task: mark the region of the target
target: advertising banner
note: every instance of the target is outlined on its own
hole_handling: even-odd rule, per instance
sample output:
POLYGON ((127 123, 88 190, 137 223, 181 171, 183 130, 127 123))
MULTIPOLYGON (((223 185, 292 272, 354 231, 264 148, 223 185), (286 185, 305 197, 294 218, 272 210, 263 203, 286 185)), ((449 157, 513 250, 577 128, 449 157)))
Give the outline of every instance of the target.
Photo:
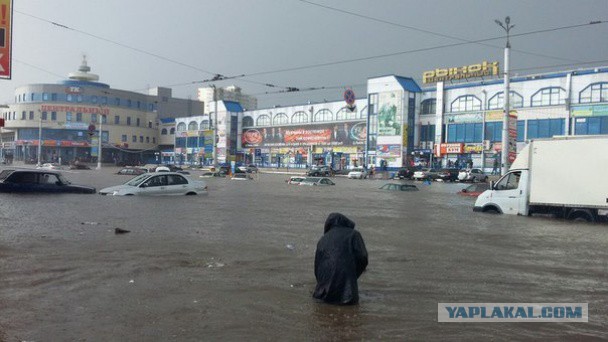
POLYGON ((509 165, 515 161, 517 154, 517 112, 510 112, 509 116, 508 135, 508 159, 509 165))
POLYGON ((315 145, 316 146, 341 146, 364 145, 367 132, 365 120, 358 122, 317 124, 298 126, 265 127, 243 130, 242 139, 242 147, 294 147, 315 145))
POLYGON ((481 123, 483 120, 483 116, 482 112, 478 112, 476 113, 456 114, 450 115, 446 115, 447 123, 452 123, 456 124, 463 123, 481 123))
POLYGON ((11 79, 12 59, 12 46, 13 0, 0 0, 0 9, 1 7, 0 16, 0 78, 5 79, 11 79))
POLYGON ((401 96, 396 92, 388 92, 386 93, 380 93, 379 100, 380 108, 378 114, 378 136, 401 136, 402 109, 401 96))
POLYGON ((581 106, 573 107, 572 110, 572 116, 575 117, 579 117, 602 116, 608 116, 608 105, 602 105, 598 106, 581 106))
POLYGON ((401 146, 399 145, 378 145, 377 150, 377 156, 383 158, 387 157, 389 158, 394 157, 392 158, 401 157, 401 146))

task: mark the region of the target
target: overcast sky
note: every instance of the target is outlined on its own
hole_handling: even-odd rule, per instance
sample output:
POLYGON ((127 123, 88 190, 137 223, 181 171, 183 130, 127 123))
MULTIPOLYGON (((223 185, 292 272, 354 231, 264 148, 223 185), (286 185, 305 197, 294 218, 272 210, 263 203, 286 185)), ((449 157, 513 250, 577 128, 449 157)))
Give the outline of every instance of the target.
POLYGON ((341 100, 345 87, 352 87, 359 98, 365 97, 367 78, 391 74, 412 77, 422 86, 421 72, 435 68, 474 64, 486 60, 502 62, 505 32, 493 21, 509 15, 515 27, 511 31, 512 36, 511 70, 519 75, 608 65, 608 0, 546 0, 542 1, 442 0, 415 1, 411 0, 174 0, 19 0, 14 2, 12 80, 0 80, 0 103, 13 103, 15 87, 36 83, 56 83, 78 68, 85 53, 93 73, 113 88, 142 92, 149 87, 166 86, 173 88, 173 96, 196 99, 196 89, 204 84, 191 83, 211 79, 215 73, 227 76, 252 75, 236 79, 213 82, 218 86, 237 85, 246 93, 258 97, 261 108, 312 102, 341 100), (583 24, 598 20, 604 23, 534 34, 525 33, 583 24), (300 88, 301 92, 281 93, 287 87, 300 88), (499 37, 479 44, 465 42, 499 37), (304 89, 322 87, 331 89, 310 91, 304 89), (462 44, 450 47, 429 49, 458 43, 462 44))

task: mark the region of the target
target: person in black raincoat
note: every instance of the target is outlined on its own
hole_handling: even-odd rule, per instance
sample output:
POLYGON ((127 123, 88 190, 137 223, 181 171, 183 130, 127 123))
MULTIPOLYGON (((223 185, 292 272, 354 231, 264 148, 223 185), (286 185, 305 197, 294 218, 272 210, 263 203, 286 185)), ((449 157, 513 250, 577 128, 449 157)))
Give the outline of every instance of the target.
POLYGON ((324 228, 324 234, 318 242, 315 257, 315 275, 317 282, 313 297, 330 304, 357 304, 359 299, 357 279, 366 269, 368 262, 368 256, 363 239, 359 232, 354 229, 355 223, 342 214, 338 213, 331 213, 326 220, 324 228))

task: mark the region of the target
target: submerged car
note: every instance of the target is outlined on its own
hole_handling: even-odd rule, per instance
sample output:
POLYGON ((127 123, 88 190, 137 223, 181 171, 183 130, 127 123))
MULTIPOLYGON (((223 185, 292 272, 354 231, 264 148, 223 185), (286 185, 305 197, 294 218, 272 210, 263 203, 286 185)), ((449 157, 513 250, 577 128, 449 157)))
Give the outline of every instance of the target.
POLYGON ((416 185, 404 184, 388 183, 379 188, 382 190, 397 191, 419 191, 419 190, 416 185))
POLYGON ((147 170, 142 168, 136 168, 126 167, 128 168, 124 168, 118 171, 117 174, 122 175, 139 175, 143 174, 147 172, 147 170))
POLYGON ((291 184, 297 185, 301 183, 305 178, 306 177, 297 176, 293 176, 286 180, 286 183, 291 184))
POLYGON ((476 184, 473 184, 461 190, 458 194, 463 196, 476 197, 480 195, 482 193, 487 190, 489 190, 490 186, 488 183, 480 183, 476 184))
POLYGON ((51 193, 95 193, 96 189, 92 187, 80 185, 73 185, 60 173, 55 171, 39 170, 5 170, 0 173, 0 192, 28 192, 51 193))
POLYGON ((155 172, 140 175, 121 185, 101 189, 99 193, 103 195, 130 196, 136 195, 141 196, 184 195, 194 195, 207 193, 207 184, 203 181, 194 181, 187 178, 182 174, 175 172, 155 172))
POLYGON ((363 168, 354 168, 348 173, 347 178, 352 179, 364 179, 368 177, 368 172, 363 168))
POLYGON ((328 176, 333 176, 333 170, 332 170, 327 166, 323 166, 325 165, 320 166, 314 165, 316 166, 312 166, 310 170, 308 171, 306 175, 309 176, 313 177, 328 176))
POLYGON ((443 169, 439 171, 438 171, 436 175, 434 177, 435 180, 440 181, 449 182, 453 182, 458 180, 459 170, 455 169, 443 169))
POLYGON ((233 180, 249 180, 253 179, 249 174, 245 173, 236 173, 230 178, 233 180))
POLYGON ((328 178, 324 177, 307 177, 299 183, 299 185, 314 186, 323 186, 336 185, 333 181, 328 178))
POLYGON ((64 168, 59 164, 57 163, 45 163, 40 166, 37 167, 37 169, 48 170, 60 170, 64 168))
POLYGON ((425 180, 429 179, 430 180, 434 179, 437 173, 437 170, 430 168, 424 168, 422 169, 414 172, 413 177, 413 179, 418 180, 425 180))

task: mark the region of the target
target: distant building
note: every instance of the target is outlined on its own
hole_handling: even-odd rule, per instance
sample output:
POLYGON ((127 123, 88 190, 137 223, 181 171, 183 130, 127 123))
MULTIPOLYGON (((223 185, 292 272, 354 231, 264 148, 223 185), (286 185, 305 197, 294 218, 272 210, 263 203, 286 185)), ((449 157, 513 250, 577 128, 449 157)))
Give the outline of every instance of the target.
POLYGON ((255 110, 258 106, 257 98, 242 93, 241 88, 233 85, 221 88, 207 87, 198 89, 198 100, 206 103, 205 112, 209 113, 214 111, 213 105, 213 101, 228 101, 240 103, 244 110, 255 110), (214 89, 216 93, 216 97, 214 99, 214 89))
MULTIPOLYGON (((31 84, 19 87, 15 92, 15 103, 0 109, 6 125, 1 131, 2 143, 2 154, 14 154, 14 159, 29 162, 37 160, 37 147, 40 139, 42 146, 41 161, 46 162, 63 160, 64 164, 77 158, 84 161, 95 161, 98 155, 97 146, 99 125, 102 125, 102 162, 121 162, 130 164, 157 160, 160 132, 162 119, 200 115, 204 114, 204 103, 194 100, 173 98, 171 88, 153 88, 146 94, 110 88, 107 84, 99 82, 99 76, 91 73, 85 57, 78 71, 70 73, 68 79, 55 84, 31 84)), ((163 135, 163 144, 167 143, 167 137, 163 135)))

